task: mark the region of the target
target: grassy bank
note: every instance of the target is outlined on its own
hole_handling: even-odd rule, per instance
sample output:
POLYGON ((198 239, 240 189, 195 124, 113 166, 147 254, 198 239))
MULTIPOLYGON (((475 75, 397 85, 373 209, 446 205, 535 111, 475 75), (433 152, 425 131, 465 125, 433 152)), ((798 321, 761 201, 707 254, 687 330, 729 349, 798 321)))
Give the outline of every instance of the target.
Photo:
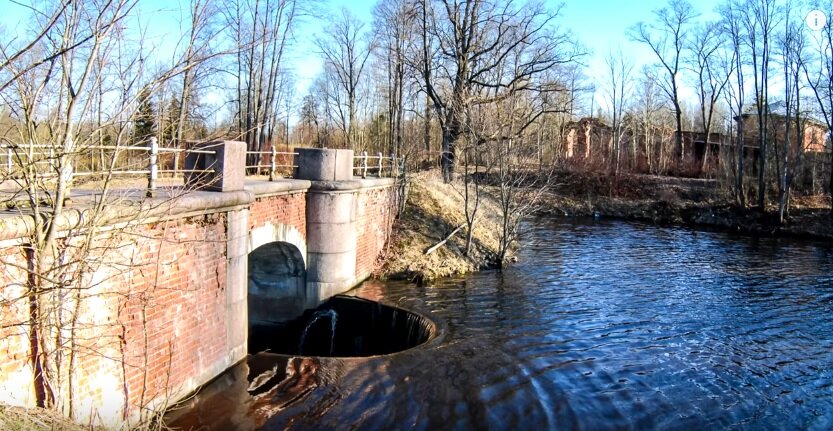
POLYGON ((409 193, 406 207, 396 224, 380 274, 380 278, 405 279, 420 282, 474 271, 495 266, 494 257, 498 248, 498 206, 488 198, 482 201, 475 227, 472 249, 468 256, 465 255, 466 227, 462 228, 444 244, 428 255, 425 251, 443 240, 453 231, 465 222, 463 188, 462 183, 444 184, 436 171, 414 174, 409 180, 409 193))
POLYGON ((764 213, 754 207, 740 208, 734 204, 726 191, 721 189, 715 180, 694 179, 622 174, 617 177, 609 175, 589 173, 585 174, 564 172, 559 174, 553 191, 550 195, 542 213, 549 216, 591 216, 630 219, 662 224, 707 226, 745 233, 764 235, 777 235, 833 239, 833 226, 830 215, 830 197, 794 197, 788 217, 784 224, 779 223, 776 206, 769 206, 764 213))
MULTIPOLYGON (((829 197, 795 197, 785 224, 778 223, 777 208, 771 206, 763 213, 753 207, 744 209, 737 207, 715 180, 622 174, 617 176, 595 173, 560 172, 556 176, 551 190, 536 215, 548 217, 604 217, 644 221, 657 224, 702 226, 749 234, 833 239, 829 197)), ((462 183, 444 184, 437 172, 423 172, 411 176, 407 207, 397 222, 381 269, 376 275, 381 278, 404 279, 420 282, 495 267, 494 257, 498 248, 499 208, 493 200, 484 198, 474 233, 474 246, 469 256, 464 255, 466 228, 461 229, 433 253, 425 254, 427 250, 444 239, 465 221, 462 183)))

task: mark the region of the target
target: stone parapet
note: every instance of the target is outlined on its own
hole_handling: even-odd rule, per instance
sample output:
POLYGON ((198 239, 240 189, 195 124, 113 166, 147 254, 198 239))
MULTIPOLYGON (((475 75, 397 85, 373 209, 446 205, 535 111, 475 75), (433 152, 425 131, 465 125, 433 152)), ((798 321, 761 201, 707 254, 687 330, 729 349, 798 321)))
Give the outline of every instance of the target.
POLYGON ((295 178, 304 180, 321 181, 343 181, 352 179, 353 175, 353 158, 354 154, 353 150, 336 149, 298 148, 295 160, 296 169, 295 178))

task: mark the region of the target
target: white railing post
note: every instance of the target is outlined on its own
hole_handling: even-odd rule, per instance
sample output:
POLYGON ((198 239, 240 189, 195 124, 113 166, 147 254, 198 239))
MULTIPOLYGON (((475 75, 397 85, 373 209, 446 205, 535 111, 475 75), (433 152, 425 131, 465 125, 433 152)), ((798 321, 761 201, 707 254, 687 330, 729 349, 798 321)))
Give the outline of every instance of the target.
POLYGON ((367 151, 363 151, 362 154, 362 175, 361 173, 362 178, 366 178, 368 169, 368 155, 367 151))
POLYGON ((276 174, 276 163, 277 153, 276 149, 274 145, 272 145, 271 150, 271 160, 269 177, 269 181, 274 181, 276 174))
POLYGON ((377 176, 378 178, 382 178, 383 160, 383 156, 381 152, 377 152, 378 162, 378 169, 377 176))
POLYGON ((156 189, 156 183, 158 175, 158 169, 157 160, 159 147, 158 146, 158 142, 156 137, 151 137, 150 140, 149 168, 148 187, 146 194, 147 197, 153 197, 156 189))

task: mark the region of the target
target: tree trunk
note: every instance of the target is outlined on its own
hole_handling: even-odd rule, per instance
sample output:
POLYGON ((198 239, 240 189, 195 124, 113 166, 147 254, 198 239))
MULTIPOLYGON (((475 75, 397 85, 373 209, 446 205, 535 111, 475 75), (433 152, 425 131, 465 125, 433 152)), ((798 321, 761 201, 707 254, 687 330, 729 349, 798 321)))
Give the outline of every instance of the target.
POLYGON ((430 144, 431 138, 430 136, 431 132, 431 101, 430 96, 426 93, 424 112, 424 135, 423 137, 426 155, 430 160, 430 154, 431 148, 430 144))
POLYGON ((739 113, 738 120, 737 138, 738 142, 737 146, 738 150, 736 188, 737 202, 741 208, 745 208, 746 204, 744 184, 745 154, 744 145, 743 120, 739 113))
MULTIPOLYGON (((831 195, 833 198, 833 151, 831 151, 831 170, 830 174, 828 191, 831 195)), ((831 218, 833 218, 833 203, 831 206, 831 218)))
POLYGON ((453 132, 451 128, 448 128, 443 131, 442 152, 440 163, 444 183, 451 183, 454 179, 454 174, 455 142, 459 133, 453 132))

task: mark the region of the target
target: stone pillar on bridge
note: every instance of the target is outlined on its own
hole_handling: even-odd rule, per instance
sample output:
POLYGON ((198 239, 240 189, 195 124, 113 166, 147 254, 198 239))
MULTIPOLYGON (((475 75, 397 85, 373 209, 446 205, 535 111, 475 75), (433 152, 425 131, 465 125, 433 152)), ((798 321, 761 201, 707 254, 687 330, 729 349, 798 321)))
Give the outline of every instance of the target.
POLYGON ((352 288, 356 281, 357 232, 356 225, 356 193, 361 187, 361 183, 353 180, 353 151, 340 149, 298 149, 296 179, 312 180, 312 185, 307 194, 307 308, 315 307, 322 300, 352 288))
POLYGON ((238 191, 244 189, 246 157, 246 143, 238 141, 212 141, 197 143, 189 147, 185 159, 185 186, 198 190, 219 191, 238 191))
MULTIPOLYGON (((247 355, 248 320, 248 305, 247 301, 248 283, 248 208, 241 206, 227 212, 226 228, 227 236, 226 254, 228 260, 227 264, 225 294, 227 323, 226 334, 228 345, 227 366, 235 363, 247 355)), ((185 164, 185 187, 200 191, 238 192, 244 190, 246 145, 243 141, 213 141, 198 143, 191 146, 186 153, 185 164)))
POLYGON ((353 150, 339 149, 298 148, 295 162, 296 168, 295 178, 314 181, 348 181, 353 179, 353 164, 354 154, 353 150))

